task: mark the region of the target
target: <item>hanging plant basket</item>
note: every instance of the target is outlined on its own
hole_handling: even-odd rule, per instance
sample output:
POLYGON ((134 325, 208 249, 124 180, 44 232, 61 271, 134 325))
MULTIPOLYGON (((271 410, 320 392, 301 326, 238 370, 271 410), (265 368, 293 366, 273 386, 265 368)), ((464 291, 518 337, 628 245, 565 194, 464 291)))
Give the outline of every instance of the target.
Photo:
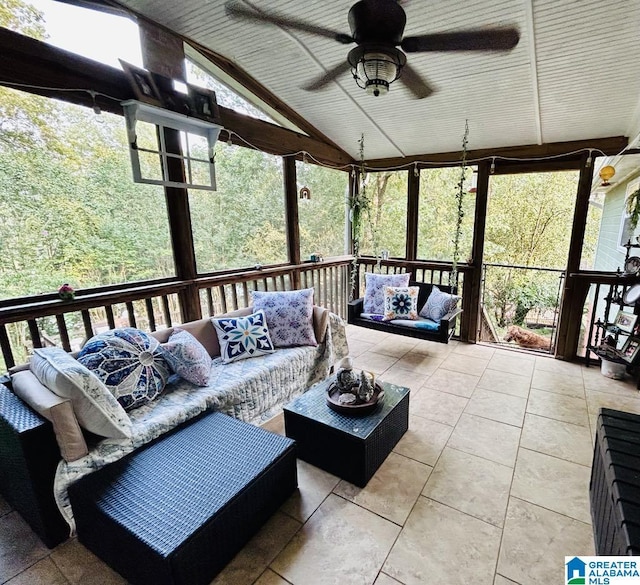
POLYGON ((626 203, 626 208, 628 215, 629 213, 631 227, 634 231, 640 219, 640 187, 633 192, 629 196, 626 203))

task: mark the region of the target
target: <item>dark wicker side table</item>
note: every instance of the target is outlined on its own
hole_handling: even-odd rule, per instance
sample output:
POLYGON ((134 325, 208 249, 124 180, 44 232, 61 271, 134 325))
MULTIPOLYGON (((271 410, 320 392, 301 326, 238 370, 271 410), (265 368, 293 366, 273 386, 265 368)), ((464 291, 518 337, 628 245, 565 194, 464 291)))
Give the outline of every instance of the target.
POLYGON ((596 551, 597 555, 640 555, 640 415, 602 408, 598 417, 590 489, 591 512, 596 551))
POLYGON ((385 393, 384 402, 371 415, 356 417, 346 416, 333 411, 327 406, 325 398, 330 379, 320 383, 284 407, 285 435, 296 440, 298 451, 298 457, 360 487, 364 487, 406 431, 408 427, 409 399, 410 389, 382 382, 385 393))

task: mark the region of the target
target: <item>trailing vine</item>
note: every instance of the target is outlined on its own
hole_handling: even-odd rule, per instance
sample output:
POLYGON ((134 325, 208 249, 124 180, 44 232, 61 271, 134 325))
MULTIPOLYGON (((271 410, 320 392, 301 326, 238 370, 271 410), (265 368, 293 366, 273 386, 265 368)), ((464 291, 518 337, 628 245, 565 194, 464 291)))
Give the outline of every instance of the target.
POLYGON ((455 194, 457 205, 457 213, 455 234, 453 242, 454 246, 452 269, 449 275, 449 286, 454 287, 457 281, 457 268, 459 260, 459 246, 461 234, 461 228, 464 215, 464 200, 467 164, 467 153, 469 129, 468 120, 465 120, 465 129, 462 144, 462 153, 460 171, 460 178, 457 184, 457 189, 455 194))
POLYGON ((349 202, 352 234, 353 252, 354 257, 352 262, 350 278, 350 300, 353 300, 353 296, 356 291, 358 271, 358 261, 360 254, 360 243, 363 233, 363 221, 365 214, 370 218, 371 203, 367 195, 366 186, 366 171, 364 157, 364 134, 362 134, 358 142, 359 146, 360 164, 358 185, 352 191, 349 202))

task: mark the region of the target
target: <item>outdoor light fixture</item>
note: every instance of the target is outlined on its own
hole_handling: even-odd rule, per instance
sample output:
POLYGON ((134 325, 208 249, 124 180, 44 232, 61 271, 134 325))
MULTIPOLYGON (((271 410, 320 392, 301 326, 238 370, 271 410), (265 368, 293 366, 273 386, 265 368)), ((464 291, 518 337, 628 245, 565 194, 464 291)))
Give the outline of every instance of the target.
POLYGON ((371 95, 377 96, 385 94, 389 91, 389 85, 399 77, 402 69, 406 63, 406 57, 403 52, 393 46, 361 45, 350 51, 348 55, 348 62, 352 69, 352 74, 358 86, 364 89, 371 95))
POLYGON ((599 175, 602 180, 601 186, 609 186, 610 184, 609 180, 615 175, 615 168, 612 166, 606 166, 599 170, 599 175))

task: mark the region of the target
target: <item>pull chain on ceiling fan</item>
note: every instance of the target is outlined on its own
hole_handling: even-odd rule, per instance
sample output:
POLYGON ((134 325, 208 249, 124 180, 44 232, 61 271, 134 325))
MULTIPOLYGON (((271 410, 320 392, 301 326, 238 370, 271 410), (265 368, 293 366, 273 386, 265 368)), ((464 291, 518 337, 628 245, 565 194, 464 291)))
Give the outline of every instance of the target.
POLYGON ((420 52, 483 51, 507 51, 513 49, 519 42, 519 30, 514 27, 500 27, 403 37, 406 20, 405 11, 396 0, 360 0, 349 9, 348 18, 351 35, 346 34, 274 13, 258 12, 232 1, 226 3, 226 11, 231 16, 263 24, 267 23, 332 39, 343 44, 355 43, 359 45, 348 53, 346 62, 339 64, 307 84, 303 89, 314 90, 324 87, 344 73, 350 70, 358 86, 375 96, 383 95, 389 91, 390 84, 399 79, 418 99, 427 97, 435 91, 415 70, 408 65, 405 53, 420 52))

